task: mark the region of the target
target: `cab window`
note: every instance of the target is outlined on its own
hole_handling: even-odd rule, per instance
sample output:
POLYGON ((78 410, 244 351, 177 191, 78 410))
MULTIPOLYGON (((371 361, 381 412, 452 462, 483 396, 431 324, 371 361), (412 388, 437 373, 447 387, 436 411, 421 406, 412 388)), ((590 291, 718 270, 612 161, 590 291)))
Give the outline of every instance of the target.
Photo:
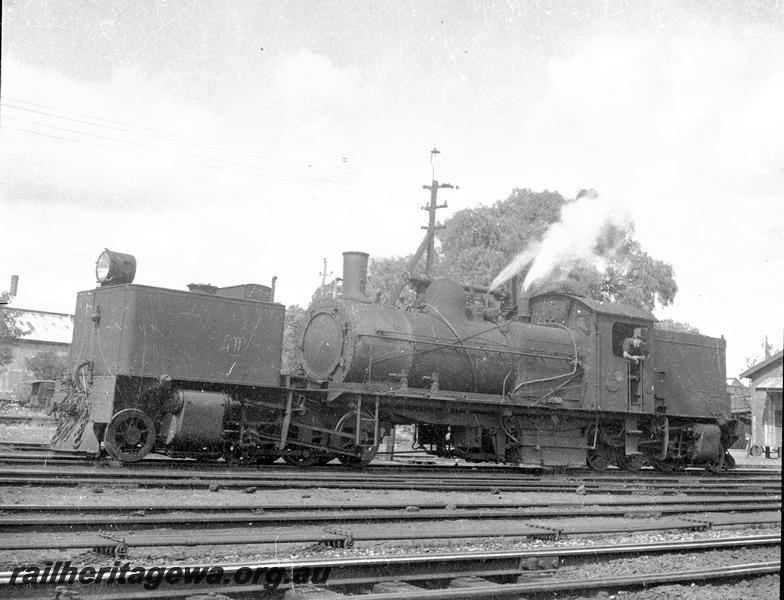
POLYGON ((635 329, 640 329, 642 332, 643 338, 647 343, 648 339, 648 328, 633 323, 623 322, 614 322, 612 329, 612 351, 615 356, 623 356, 623 344, 626 339, 633 337, 635 329))

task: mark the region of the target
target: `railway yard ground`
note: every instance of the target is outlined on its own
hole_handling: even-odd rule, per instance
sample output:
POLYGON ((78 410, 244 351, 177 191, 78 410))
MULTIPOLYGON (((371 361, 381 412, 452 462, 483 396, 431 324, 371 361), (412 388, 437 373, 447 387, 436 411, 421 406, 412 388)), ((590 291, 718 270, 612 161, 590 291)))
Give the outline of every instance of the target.
POLYGON ((356 595, 371 599, 434 598, 700 599, 779 598, 781 477, 781 459, 748 456, 736 450, 737 471, 716 475, 694 469, 675 473, 569 470, 551 472, 434 460, 424 455, 402 454, 393 461, 378 460, 362 471, 334 464, 304 470, 286 465, 250 466, 150 458, 128 468, 50 453, 43 447, 53 430, 52 422, 39 413, 14 408, 0 414, 0 597, 51 598, 341 598, 356 595), (10 585, 9 577, 18 568, 59 564, 93 568, 129 563, 133 567, 165 569, 156 585, 108 583, 10 585), (181 570, 185 567, 220 567, 220 579, 184 585, 181 570))

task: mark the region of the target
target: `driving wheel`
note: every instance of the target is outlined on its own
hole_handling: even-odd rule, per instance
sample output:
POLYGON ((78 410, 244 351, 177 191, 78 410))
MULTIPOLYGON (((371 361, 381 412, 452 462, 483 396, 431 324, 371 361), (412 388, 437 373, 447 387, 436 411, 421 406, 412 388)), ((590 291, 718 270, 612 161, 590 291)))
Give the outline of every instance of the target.
POLYGON ((139 461, 153 449, 156 437, 156 430, 153 421, 145 412, 138 409, 124 409, 114 415, 106 429, 104 436, 104 444, 109 456, 126 463, 139 461))
POLYGON ((597 471, 602 471, 606 469, 609 465, 609 461, 605 454, 598 450, 589 450, 587 457, 587 464, 592 470, 597 471))
POLYGON ((356 415, 355 411, 349 411, 341 417, 335 427, 336 431, 352 437, 336 436, 333 445, 348 451, 359 451, 359 456, 351 456, 343 454, 336 455, 338 459, 344 466, 359 467, 367 466, 375 457, 379 446, 373 444, 375 433, 375 423, 370 415, 363 412, 360 429, 360 446, 355 445, 356 415))
POLYGON ((644 465, 645 460, 643 454, 634 454, 629 456, 623 455, 618 455, 617 462, 618 467, 633 472, 640 471, 644 465))

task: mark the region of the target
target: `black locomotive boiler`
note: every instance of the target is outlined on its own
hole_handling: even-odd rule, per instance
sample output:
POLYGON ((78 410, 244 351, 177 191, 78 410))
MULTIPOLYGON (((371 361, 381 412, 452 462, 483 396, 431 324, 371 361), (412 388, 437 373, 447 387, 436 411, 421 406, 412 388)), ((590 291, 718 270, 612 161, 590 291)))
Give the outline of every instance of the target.
POLYGON ((635 471, 647 463, 663 471, 693 465, 716 469, 728 466, 727 449, 737 437, 725 385, 725 339, 654 329, 654 315, 636 308, 551 291, 520 301, 504 296, 494 311, 465 299, 476 290, 449 279, 417 279, 417 302, 407 310, 379 304, 366 295, 367 253, 345 252, 342 292, 311 306, 298 345, 299 366, 292 374, 280 374, 284 307, 273 301, 273 289, 255 284, 220 288, 201 285, 182 291, 133 284, 134 257, 106 251, 98 261, 99 288, 78 293, 74 335, 69 356, 71 374, 50 405, 59 418, 53 448, 97 454, 103 451, 119 461, 132 462, 155 450, 169 455, 266 463, 279 459, 305 466, 337 459, 348 465, 365 465, 375 456, 380 441, 393 425, 414 424, 416 446, 436 455, 471 460, 554 466, 586 465, 601 470, 612 464, 635 471), (623 357, 624 344, 635 332, 645 340, 644 359, 636 363, 623 357))

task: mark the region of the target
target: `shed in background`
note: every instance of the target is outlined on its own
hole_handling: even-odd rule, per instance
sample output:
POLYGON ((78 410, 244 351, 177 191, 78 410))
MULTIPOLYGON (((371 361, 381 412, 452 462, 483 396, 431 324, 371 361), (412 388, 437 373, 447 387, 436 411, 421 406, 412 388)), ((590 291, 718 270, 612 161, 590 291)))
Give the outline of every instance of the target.
POLYGON ((750 400, 751 416, 751 431, 750 454, 759 455, 764 451, 766 457, 770 457, 771 450, 775 450, 779 458, 782 439, 782 380, 784 376, 783 350, 742 373, 739 377, 751 379, 751 396, 750 400))
POLYGON ((30 395, 29 382, 37 378, 27 367, 26 360, 41 352, 50 351, 64 358, 67 354, 69 346, 72 340, 74 319, 73 315, 67 314, 16 308, 0 308, 12 312, 17 324, 24 333, 7 345, 12 349, 12 359, 10 363, 0 368, 0 400, 8 400, 20 402, 30 395))

